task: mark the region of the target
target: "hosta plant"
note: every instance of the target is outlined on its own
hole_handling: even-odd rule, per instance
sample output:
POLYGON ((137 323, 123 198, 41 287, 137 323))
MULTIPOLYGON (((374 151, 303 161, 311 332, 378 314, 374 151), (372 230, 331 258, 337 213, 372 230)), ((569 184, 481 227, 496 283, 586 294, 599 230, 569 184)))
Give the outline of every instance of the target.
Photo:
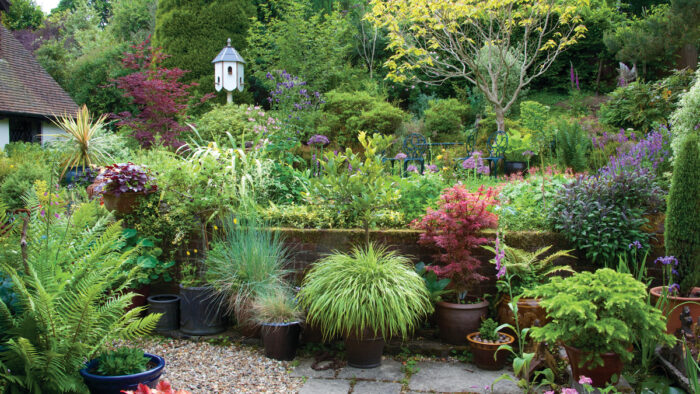
POLYGON ((371 244, 366 247, 358 247, 348 254, 336 252, 317 262, 304 279, 299 296, 300 305, 308 310, 307 323, 320 327, 325 338, 355 335, 362 336, 364 331, 369 331, 375 335, 388 338, 392 335, 399 335, 405 337, 420 323, 422 318, 433 310, 425 284, 419 275, 411 268, 409 259, 381 246, 371 244))
POLYGON ((602 363, 601 354, 610 352, 618 354, 626 362, 632 361, 633 355, 629 350, 633 343, 640 341, 654 341, 659 344, 669 344, 673 342, 673 337, 665 334, 666 324, 661 311, 648 303, 646 285, 634 279, 633 275, 620 273, 604 267, 594 272, 582 272, 564 279, 556 276, 548 283, 526 291, 524 296, 540 298, 540 304, 544 307, 552 321, 541 327, 532 328, 531 335, 535 340, 553 343, 560 342, 579 349, 587 353, 583 361, 592 361, 594 366, 602 363))
POLYGON ((0 267, 13 281, 18 306, 13 314, 4 302, 0 300, 0 331, 6 334, 0 346, 0 387, 4 383, 7 392, 37 393, 42 392, 62 393, 67 392, 83 392, 87 390, 78 371, 105 346, 115 339, 130 339, 146 334, 155 326, 161 314, 152 314, 144 318, 138 318, 144 308, 135 308, 127 311, 135 294, 127 291, 138 268, 129 269, 129 253, 118 251, 123 241, 121 224, 100 213, 96 202, 79 205, 65 215, 42 216, 37 197, 28 197, 26 206, 34 207, 22 237, 26 237, 26 244, 16 245, 15 252, 22 256, 19 268, 5 261, 0 262, 0 267))
POLYGON ((488 239, 480 234, 481 230, 497 227, 497 216, 491 211, 491 207, 496 203, 496 191, 491 188, 487 189, 481 188, 476 192, 470 192, 462 184, 458 184, 453 187, 445 190, 441 196, 437 209, 429 208, 425 216, 419 221, 414 222, 413 227, 423 230, 419 240, 419 244, 433 247, 440 250, 435 259, 441 264, 425 267, 433 271, 441 278, 450 278, 455 289, 463 291, 471 287, 474 283, 484 279, 477 271, 482 263, 471 253, 475 248, 488 242, 488 239))

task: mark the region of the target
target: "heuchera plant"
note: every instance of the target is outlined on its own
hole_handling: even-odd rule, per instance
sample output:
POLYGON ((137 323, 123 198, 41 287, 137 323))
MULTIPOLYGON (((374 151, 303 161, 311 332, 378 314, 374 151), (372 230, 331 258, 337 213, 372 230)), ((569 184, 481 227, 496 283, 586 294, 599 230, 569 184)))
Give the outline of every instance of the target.
POLYGON ((157 186, 154 182, 155 178, 153 178, 148 170, 130 162, 126 163, 116 164, 105 167, 101 174, 97 176, 96 181, 99 185, 94 190, 100 194, 109 193, 117 195, 128 192, 143 192, 147 194, 157 190, 157 186))
MULTIPOLYGON (((187 71, 176 68, 169 69, 162 66, 162 62, 167 56, 158 49, 148 46, 148 40, 140 44, 133 46, 133 52, 126 52, 122 61, 122 66, 134 72, 113 81, 118 88, 124 90, 123 96, 130 98, 139 111, 137 114, 127 111, 112 116, 119 120, 117 125, 131 128, 133 137, 138 140, 142 147, 149 147, 158 142, 165 146, 177 148, 184 144, 179 138, 181 133, 188 131, 185 121, 191 94, 190 89, 198 85, 197 83, 185 84, 179 81, 187 71)), ((212 97, 213 93, 201 97, 200 104, 212 97)))
POLYGON ((450 278, 455 290, 464 291, 471 287, 474 283, 486 278, 477 272, 481 264, 480 260, 472 255, 471 251, 488 242, 488 238, 478 235, 480 230, 488 228, 496 228, 498 219, 496 215, 490 211, 490 207, 496 204, 497 191, 492 188, 485 189, 481 188, 476 192, 469 192, 463 184, 458 184, 453 187, 446 189, 440 198, 438 210, 429 208, 425 216, 419 221, 413 221, 413 227, 425 231, 420 235, 419 244, 435 247, 442 251, 434 257, 442 264, 425 267, 443 278, 450 278))

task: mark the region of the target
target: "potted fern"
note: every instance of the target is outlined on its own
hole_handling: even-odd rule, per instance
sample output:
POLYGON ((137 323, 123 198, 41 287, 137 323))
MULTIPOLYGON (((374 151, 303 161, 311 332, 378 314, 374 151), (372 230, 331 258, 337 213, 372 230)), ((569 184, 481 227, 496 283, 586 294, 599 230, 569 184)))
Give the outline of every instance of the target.
MULTIPOLYGON (((487 250, 495 254, 497 249, 503 253, 503 262, 508 268, 508 273, 511 278, 510 282, 511 290, 514 295, 520 295, 526 290, 548 282, 551 276, 560 273, 574 273, 573 269, 567 265, 555 265, 556 260, 563 257, 576 258, 568 253, 572 250, 561 250, 547 255, 552 246, 547 246, 531 252, 525 250, 507 246, 497 237, 495 248, 490 246, 482 246, 487 250)), ((531 327, 538 321, 543 325, 547 322, 546 311, 540 306, 538 298, 519 297, 517 305, 518 309, 519 324, 521 329, 531 327)), ((498 303, 498 319, 503 323, 507 323, 514 326, 515 322, 513 312, 509 306, 511 302, 508 289, 505 288, 505 282, 499 281, 497 287, 502 296, 498 303)))
POLYGON ((423 279, 411 268, 409 259, 383 247, 371 243, 365 247, 357 247, 349 254, 335 252, 314 265, 304 279, 298 296, 301 307, 308 310, 307 321, 319 327, 325 339, 343 335, 345 339, 347 361, 350 366, 358 368, 373 368, 380 365, 385 339, 395 335, 405 337, 433 310, 423 279))
POLYGON ((103 352, 79 371, 91 393, 98 394, 118 394, 125 390, 135 390, 141 383, 151 388, 155 388, 166 364, 162 357, 143 352, 143 350, 124 346, 116 349, 103 352))
POLYGON ((498 350, 501 345, 511 345, 516 340, 513 336, 498 331, 498 323, 490 318, 483 321, 480 327, 479 331, 469 334, 467 338, 473 357, 473 361, 479 368, 489 370, 500 370, 506 364, 508 353, 505 349, 498 350))
POLYGON ((253 301, 252 310, 256 320, 261 326, 261 334, 266 356, 278 360, 292 360, 296 355, 301 328, 301 313, 294 299, 291 295, 291 290, 280 288, 268 293, 260 295, 253 301))
POLYGON ((540 298, 540 303, 545 309, 551 321, 542 327, 533 327, 530 332, 533 338, 538 341, 552 343, 563 343, 573 372, 574 381, 579 381, 582 375, 591 378, 593 386, 600 387, 612 382, 613 376, 619 378, 625 361, 631 361, 633 357, 631 350, 633 342, 646 343, 670 344, 675 340, 672 336, 665 334, 665 321, 662 312, 648 303, 645 283, 636 280, 631 274, 616 272, 605 267, 594 272, 581 272, 567 278, 554 277, 550 282, 524 292, 525 296, 540 298))

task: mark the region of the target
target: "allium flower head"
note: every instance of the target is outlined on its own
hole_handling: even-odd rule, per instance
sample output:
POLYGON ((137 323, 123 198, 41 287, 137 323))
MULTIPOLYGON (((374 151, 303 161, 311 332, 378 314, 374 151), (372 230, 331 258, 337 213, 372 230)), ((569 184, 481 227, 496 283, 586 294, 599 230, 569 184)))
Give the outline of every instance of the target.
POLYGON ((311 146, 314 145, 324 146, 328 144, 329 140, 327 136, 317 134, 310 137, 308 141, 307 140, 307 145, 311 146))
POLYGON ((394 158, 397 160, 403 160, 407 158, 407 155, 405 153, 399 152, 399 154, 398 152, 394 158))

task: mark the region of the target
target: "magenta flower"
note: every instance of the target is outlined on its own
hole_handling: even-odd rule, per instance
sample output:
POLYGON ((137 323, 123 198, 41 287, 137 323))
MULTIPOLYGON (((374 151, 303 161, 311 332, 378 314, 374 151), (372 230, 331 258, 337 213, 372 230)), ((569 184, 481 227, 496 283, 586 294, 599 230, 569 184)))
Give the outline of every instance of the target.
POLYGON ((578 383, 582 385, 590 385, 593 383, 591 378, 581 375, 579 379, 578 383))
POLYGON ((563 388, 561 392, 561 394, 579 394, 577 390, 574 388, 563 388))

